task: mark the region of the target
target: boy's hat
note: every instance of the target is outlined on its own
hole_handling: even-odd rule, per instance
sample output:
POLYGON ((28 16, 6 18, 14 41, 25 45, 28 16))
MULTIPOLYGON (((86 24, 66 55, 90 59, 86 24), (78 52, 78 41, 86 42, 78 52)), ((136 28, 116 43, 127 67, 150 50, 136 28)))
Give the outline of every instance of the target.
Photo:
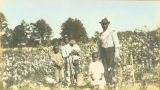
POLYGON ((72 40, 68 43, 71 44, 76 44, 76 41, 74 40, 72 40))

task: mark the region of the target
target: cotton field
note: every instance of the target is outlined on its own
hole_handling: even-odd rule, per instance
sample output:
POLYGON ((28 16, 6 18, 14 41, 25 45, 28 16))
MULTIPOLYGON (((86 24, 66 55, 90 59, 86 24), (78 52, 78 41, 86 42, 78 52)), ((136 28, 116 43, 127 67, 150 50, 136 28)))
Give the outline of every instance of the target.
MULTIPOLYGON (((121 53, 121 60, 117 62, 116 76, 115 80, 116 79, 120 88, 122 88, 128 85, 139 85, 139 87, 144 88, 148 85, 153 85, 158 87, 158 83, 159 76, 158 72, 160 65, 160 55, 159 57, 160 51, 160 43, 159 45, 160 40, 150 34, 150 35, 144 32, 133 32, 132 35, 127 36, 125 33, 119 33, 121 49, 120 47, 121 53), (150 39, 146 38, 149 37, 150 39)), ((9 88, 10 87, 16 86, 18 88, 27 86, 33 88, 34 85, 43 85, 47 87, 56 87, 57 83, 55 79, 55 70, 54 63, 50 60, 49 50, 51 50, 51 47, 47 47, 29 48, 25 47, 27 48, 7 49, 3 50, 3 61, 5 62, 5 66, 2 79, 3 83, 3 87, 9 88)), ((90 42, 86 44, 80 43, 78 43, 81 49, 80 56, 80 72, 78 80, 79 84, 78 86, 82 86, 89 85, 90 81, 90 78, 88 72, 88 66, 91 61, 91 53, 97 51, 97 44, 94 42, 90 42)))

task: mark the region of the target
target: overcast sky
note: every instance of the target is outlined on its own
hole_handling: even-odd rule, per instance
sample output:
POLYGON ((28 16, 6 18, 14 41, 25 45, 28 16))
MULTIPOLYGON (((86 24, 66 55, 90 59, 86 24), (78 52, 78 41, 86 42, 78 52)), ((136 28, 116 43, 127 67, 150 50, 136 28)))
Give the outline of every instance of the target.
POLYGON ((110 25, 110 29, 114 29, 120 31, 128 30, 143 29, 145 24, 150 29, 156 29, 159 25, 160 27, 160 1, 150 1, 146 2, 142 1, 116 1, 96 0, 1 0, 0 3, 0 9, 4 14, 9 23, 9 27, 13 29, 16 25, 20 24, 21 21, 24 20, 28 23, 35 22, 39 19, 43 18, 52 28, 54 32, 54 37, 59 37, 60 35, 59 34, 61 30, 61 27, 62 23, 66 21, 69 17, 73 18, 77 18, 81 20, 89 36, 93 35, 95 31, 102 31, 101 27, 99 23, 104 17, 109 18, 107 19, 111 22, 110 25))

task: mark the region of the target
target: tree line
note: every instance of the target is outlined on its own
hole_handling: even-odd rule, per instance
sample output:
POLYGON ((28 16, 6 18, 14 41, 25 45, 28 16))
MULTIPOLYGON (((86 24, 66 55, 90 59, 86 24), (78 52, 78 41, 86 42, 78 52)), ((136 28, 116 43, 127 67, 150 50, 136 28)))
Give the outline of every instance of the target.
POLYGON ((54 33, 54 31, 51 27, 44 19, 40 19, 38 20, 34 23, 26 23, 23 19, 20 24, 16 26, 15 27, 14 29, 10 29, 8 26, 8 23, 5 16, 2 12, 0 12, 0 16, 1 34, 1 40, 3 48, 23 47, 36 47, 40 45, 45 46, 49 46, 54 44, 61 43, 62 40, 64 36, 66 36, 70 39, 73 39, 77 41, 78 42, 86 43, 89 39, 85 28, 80 20, 76 18, 76 19, 69 18, 63 23, 62 23, 61 27, 61 31, 60 33, 61 37, 59 38, 52 38, 54 33))
MULTIPOLYGON (((97 38, 100 33, 101 32, 96 31, 94 35, 90 38, 88 36, 85 28, 80 20, 76 18, 75 19, 71 18, 68 18, 61 26, 60 33, 61 37, 57 38, 52 38, 54 35, 54 29, 52 29, 48 23, 43 19, 40 19, 38 20, 34 23, 26 23, 23 19, 20 24, 16 26, 15 27, 14 29, 10 29, 8 26, 8 22, 7 22, 6 18, 2 12, 0 12, 0 28, 1 32, 0 39, 1 37, 2 47, 5 48, 24 47, 36 47, 40 45, 45 46, 49 46, 59 43, 57 44, 62 44, 62 43, 64 36, 66 36, 70 39, 73 39, 77 41, 78 42, 87 43, 88 41, 93 42, 95 43, 97 40, 97 38)), ((158 32, 159 32, 160 27, 155 30, 150 32, 147 32, 143 30, 137 30, 139 29, 132 31, 118 32, 118 35, 120 40, 124 37, 128 38, 128 36, 132 36, 133 35, 138 36, 137 38, 141 38, 138 35, 137 33, 132 33, 138 31, 139 31, 144 34, 144 36, 157 37, 155 31, 158 32)), ((148 38, 145 40, 149 40, 149 42, 148 43, 156 42, 160 40, 150 40, 148 39, 150 38, 146 37, 142 39, 148 38)), ((134 37, 131 38, 135 39, 134 37)), ((152 45, 151 46, 152 48, 152 45)))

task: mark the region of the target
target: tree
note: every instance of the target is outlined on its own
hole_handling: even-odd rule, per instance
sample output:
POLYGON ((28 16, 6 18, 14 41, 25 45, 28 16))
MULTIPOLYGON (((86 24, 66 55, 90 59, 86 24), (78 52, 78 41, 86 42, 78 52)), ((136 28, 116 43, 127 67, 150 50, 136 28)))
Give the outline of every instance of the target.
POLYGON ((46 20, 41 19, 37 21, 36 24, 35 24, 40 37, 40 44, 45 45, 49 44, 49 42, 51 38, 52 32, 52 28, 44 21, 46 20))
POLYGON ((26 32, 28 28, 27 29, 27 25, 25 21, 23 19, 21 23, 21 24, 16 26, 14 30, 13 29, 12 37, 12 41, 13 47, 22 46, 26 46, 27 42, 27 33, 26 32))
POLYGON ((68 20, 67 20, 62 24, 61 29, 62 30, 61 33, 60 32, 62 38, 66 35, 69 37, 67 38, 73 39, 77 41, 86 42, 88 41, 88 38, 87 33, 81 21, 77 19, 68 18, 68 20))
POLYGON ((51 41, 51 45, 61 45, 62 43, 62 39, 60 38, 53 38, 51 41))
POLYGON ((28 37, 28 41, 27 46, 35 47, 39 45, 40 43, 39 44, 40 40, 40 35, 37 28, 35 23, 31 23, 29 24, 28 37))
POLYGON ((8 29, 8 27, 7 21, 3 13, 1 11, 0 14, 0 22, 1 28, 0 28, 3 32, 4 31, 8 29))
POLYGON ((91 38, 91 41, 96 42, 97 42, 98 37, 100 33, 101 32, 97 31, 93 34, 95 35, 91 38))
POLYGON ((9 45, 11 41, 11 31, 8 27, 8 24, 6 19, 3 13, 1 11, 0 13, 0 31, 1 29, 0 33, 1 35, 0 36, 1 40, 0 41, 2 42, 2 46, 5 47, 9 47, 9 45))
POLYGON ((2 34, 1 40, 3 48, 10 47, 11 47, 12 42, 11 44, 12 36, 12 31, 13 30, 9 29, 8 30, 7 29, 3 35, 2 34))

